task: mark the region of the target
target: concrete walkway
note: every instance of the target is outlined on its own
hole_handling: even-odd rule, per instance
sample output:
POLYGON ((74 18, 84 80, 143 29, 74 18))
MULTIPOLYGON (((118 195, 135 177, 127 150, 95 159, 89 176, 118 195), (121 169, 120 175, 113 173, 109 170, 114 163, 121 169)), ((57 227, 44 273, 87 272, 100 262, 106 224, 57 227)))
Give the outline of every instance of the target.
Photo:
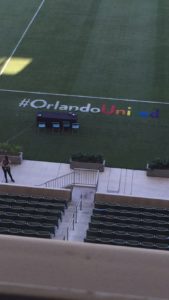
POLYGON ((100 173, 99 178, 99 182, 97 192, 109 194, 122 195, 140 197, 152 198, 152 199, 156 198, 160 199, 169 200, 169 178, 149 177, 146 175, 146 171, 135 170, 125 169, 110 168, 106 168, 104 173, 100 173))
MULTIPOLYGON (((49 162, 35 161, 27 160, 23 160, 22 164, 18 165, 13 165, 11 168, 11 172, 15 180, 15 184, 17 185, 34 186, 42 184, 47 181, 55 178, 68 173, 71 171, 69 165, 70 164, 53 163, 49 162)), ((1 182, 4 183, 5 181, 3 176, 3 172, 1 170, 1 182)), ((10 180, 9 179, 9 184, 11 184, 10 180)))
MULTIPOLYGON (((169 178, 147 177, 147 176, 145 171, 125 169, 115 168, 108 168, 106 167, 104 172, 100 172, 99 177, 97 192, 107 194, 120 195, 139 196, 137 197, 155 198, 169 200, 169 178)), ((34 186, 42 184, 47 181, 54 178, 70 173, 71 171, 69 164, 35 161, 27 160, 23 160, 22 165, 12 165, 11 171, 15 180, 15 183, 8 182, 11 184, 29 186, 34 186)), ((5 182, 2 170, 0 172, 0 178, 1 184, 5 182)))

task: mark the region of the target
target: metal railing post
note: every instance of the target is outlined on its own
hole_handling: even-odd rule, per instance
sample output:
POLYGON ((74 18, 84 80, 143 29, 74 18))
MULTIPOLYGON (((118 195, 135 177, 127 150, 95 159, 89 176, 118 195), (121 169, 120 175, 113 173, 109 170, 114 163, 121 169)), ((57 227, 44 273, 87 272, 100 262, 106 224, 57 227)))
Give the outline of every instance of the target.
POLYGON ((75 225, 74 214, 73 215, 73 231, 75 229, 75 225))
POLYGON ((69 227, 67 227, 67 241, 69 238, 69 227))
POLYGON ((77 223, 77 215, 78 211, 77 210, 77 205, 75 208, 75 223, 77 223))
POLYGON ((80 210, 82 210, 82 200, 81 198, 80 205, 80 210))

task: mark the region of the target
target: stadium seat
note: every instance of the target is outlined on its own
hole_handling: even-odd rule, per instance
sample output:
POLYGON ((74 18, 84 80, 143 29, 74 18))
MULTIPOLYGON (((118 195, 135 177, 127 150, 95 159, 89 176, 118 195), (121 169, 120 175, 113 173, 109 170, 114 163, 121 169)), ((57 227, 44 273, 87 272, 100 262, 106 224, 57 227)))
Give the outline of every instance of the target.
POLYGON ((110 240, 110 244, 112 245, 121 246, 126 246, 127 242, 124 240, 119 238, 115 238, 115 239, 110 240))
POLYGON ((8 232, 9 235, 21 235, 22 234, 22 230, 17 228, 10 228, 8 232))
POLYGON ((9 205, 13 203, 13 201, 16 201, 13 199, 1 199, 0 197, 0 205, 4 204, 5 205, 9 205))
POLYGON ((66 208, 68 206, 68 202, 64 200, 57 199, 53 199, 47 200, 49 199, 43 199, 43 201, 39 200, 37 201, 42 202, 44 201, 52 204, 57 204, 55 205, 59 204, 63 204, 66 208))
MULTIPOLYGON (((29 221, 34 221, 35 220, 35 216, 28 213, 19 213, 18 216, 18 220, 23 220, 28 222, 29 221)), ((40 217, 42 218, 41 215, 40 217)))
POLYGON ((163 243, 164 244, 165 243, 169 245, 169 236, 161 234, 156 234, 154 237, 154 242, 157 243, 163 243))
POLYGON ((50 231, 37 231, 36 234, 37 236, 36 237, 40 238, 44 238, 48 239, 52 238, 52 235, 50 231))
POLYGON ((144 242, 140 242, 140 246, 141 248, 154 249, 155 247, 153 242, 148 242, 142 241, 144 242))
POLYGON ((11 205, 7 204, 1 204, 0 207, 0 211, 10 211, 11 209, 11 205))
POLYGON ((15 220, 13 223, 13 227, 20 229, 24 229, 27 228, 27 222, 23 220, 15 220))
POLYGON ((62 124, 62 129, 63 131, 67 130, 71 128, 71 123, 68 121, 63 121, 62 124))
POLYGON ((54 225, 54 226, 59 227, 59 225, 60 217, 59 219, 56 215, 55 217, 50 216, 46 216, 44 222, 52 224, 51 223, 55 224, 54 225))
POLYGON ((130 239, 130 235, 129 234, 127 231, 123 231, 117 230, 116 231, 112 231, 111 238, 114 239, 119 238, 125 240, 126 240, 130 239))
POLYGON ((13 202, 12 202, 14 206, 23 206, 27 205, 28 201, 21 198, 21 199, 14 200, 13 202))
POLYGON ((88 229, 87 232, 87 237, 93 236, 96 237, 100 237, 101 235, 100 231, 101 232, 102 231, 95 229, 88 229))
POLYGON ((5 219, 1 220, 1 225, 4 227, 8 228, 12 227, 12 220, 8 219, 5 219))
POLYGON ((133 247, 138 247, 139 248, 141 244, 139 241, 135 240, 129 240, 127 241, 126 242, 126 246, 133 247))
POLYGON ((46 123, 44 122, 39 122, 38 124, 38 128, 41 129, 45 129, 46 127, 46 123))
POLYGON ((89 237, 87 236, 84 240, 84 242, 91 243, 99 243, 95 237, 91 236, 89 237))
POLYGON ((24 206, 13 206, 10 212, 13 213, 13 212, 16 213, 21 213, 25 211, 25 210, 24 206))
POLYGON ((41 230, 45 231, 49 231, 50 233, 55 234, 55 225, 54 224, 46 223, 48 224, 44 224, 42 225, 42 229, 41 230))
POLYGON ((53 234, 55 233, 55 228, 53 224, 46 224, 35 222, 27 222, 26 227, 28 229, 32 229, 38 231, 47 231, 53 234))
POLYGON ((26 230, 21 230, 21 235, 28 237, 38 237, 38 233, 37 232, 33 230, 25 229, 26 230))
POLYGON ((34 208, 32 207, 22 207, 21 213, 22 212, 28 214, 32 214, 30 215, 36 214, 36 212, 34 208))
POLYGON ((0 234, 7 234, 8 236, 9 232, 9 228, 8 228, 4 226, 5 227, 0 227, 0 234))
POLYGON ((72 123, 71 126, 72 132, 78 132, 80 127, 80 123, 72 123))
POLYGON ((169 245, 164 243, 154 243, 154 249, 161 250, 169 250, 169 245))
POLYGON ((53 121, 52 126, 53 131, 57 132, 60 131, 60 123, 58 122, 54 122, 53 121))
POLYGON ((18 213, 16 213, 12 211, 11 212, 7 212, 0 216, 2 220, 5 218, 13 220, 16 220, 18 216, 18 213))
POLYGON ((144 233, 143 235, 142 233, 141 239, 140 237, 139 241, 144 242, 154 242, 155 241, 155 237, 154 234, 148 233, 144 233))

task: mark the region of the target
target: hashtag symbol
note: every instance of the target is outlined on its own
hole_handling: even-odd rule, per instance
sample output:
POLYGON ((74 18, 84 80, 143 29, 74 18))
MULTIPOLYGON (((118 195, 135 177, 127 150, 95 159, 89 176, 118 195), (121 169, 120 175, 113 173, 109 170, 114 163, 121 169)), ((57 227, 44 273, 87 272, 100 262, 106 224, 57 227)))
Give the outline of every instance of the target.
POLYGON ((19 104, 19 107, 27 107, 29 105, 30 101, 30 99, 25 99, 27 98, 23 99, 19 104))

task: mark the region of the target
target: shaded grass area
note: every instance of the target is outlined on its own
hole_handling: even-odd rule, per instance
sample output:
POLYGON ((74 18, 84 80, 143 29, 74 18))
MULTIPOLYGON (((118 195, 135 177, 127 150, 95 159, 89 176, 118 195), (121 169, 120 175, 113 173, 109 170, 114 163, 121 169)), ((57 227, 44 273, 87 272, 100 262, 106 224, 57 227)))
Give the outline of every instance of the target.
MULTIPOLYGON (((15 57, 32 58, 32 63, 15 76, 8 76, 4 75, 0 77, 0 89, 8 89, 34 91, 41 91, 41 95, 33 94, 0 92, 0 141, 16 142, 23 146, 24 155, 26 159, 68 162, 70 155, 75 152, 100 153, 104 155, 108 166, 144 169, 147 161, 157 156, 164 157, 168 156, 169 150, 169 143, 167 138, 169 113, 168 105, 117 101, 113 97, 127 99, 142 99, 169 102, 169 95, 168 91, 169 81, 169 4, 167 0, 86 0, 47 0, 15 53, 15 57), (48 131, 44 132, 37 132, 35 118, 36 110, 29 105, 25 108, 18 106, 22 98, 39 99, 44 99, 50 103, 60 101, 60 105, 69 105, 84 106, 90 103, 92 107, 100 108, 104 103, 108 112, 113 104, 116 108, 126 110, 131 106, 131 117, 88 112, 84 113, 77 111, 81 127, 78 134, 54 134, 48 131), (50 92, 81 95, 86 95, 86 98, 66 97, 46 95, 42 92, 50 92), (89 99, 88 95, 113 98, 111 100, 89 99), (153 118, 149 115, 158 108, 159 114, 158 118, 153 118), (140 116, 140 112, 148 112, 149 116, 140 116)), ((0 37, 3 42, 0 48, 0 58, 9 56, 41 2, 40 0, 0 0, 0 37)))
MULTIPOLYGON (((77 1, 73 0, 46 0, 45 3, 22 43, 14 55, 17 57, 31 57, 33 60, 32 64, 22 72, 15 76, 1 78, 0 87, 28 90, 90 95, 142 99, 163 99, 164 101, 168 99, 168 95, 167 91, 169 80, 168 66, 169 62, 168 54, 169 38, 168 30, 169 26, 169 4, 167 0, 160 1, 156 0, 145 0, 141 1, 137 0, 91 0, 85 1, 81 0, 77 1)), ((20 15, 18 10, 19 18, 23 22, 27 16, 24 14, 20 15)), ((18 28, 17 25, 13 32, 13 36, 18 35, 18 28)), ((24 3, 21 6, 22 8, 27 5, 24 3)), ((32 2, 29 7, 32 8, 32 2)))

